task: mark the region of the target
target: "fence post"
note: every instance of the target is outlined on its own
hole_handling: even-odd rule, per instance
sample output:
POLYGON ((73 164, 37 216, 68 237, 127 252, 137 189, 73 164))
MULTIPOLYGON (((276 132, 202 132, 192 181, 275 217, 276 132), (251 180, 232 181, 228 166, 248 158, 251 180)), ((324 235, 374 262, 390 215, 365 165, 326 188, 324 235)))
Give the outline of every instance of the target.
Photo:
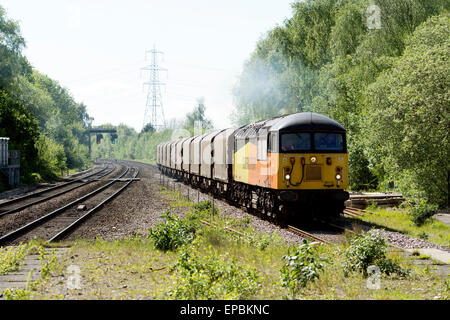
POLYGON ((214 193, 212 196, 212 216, 214 216, 214 193))

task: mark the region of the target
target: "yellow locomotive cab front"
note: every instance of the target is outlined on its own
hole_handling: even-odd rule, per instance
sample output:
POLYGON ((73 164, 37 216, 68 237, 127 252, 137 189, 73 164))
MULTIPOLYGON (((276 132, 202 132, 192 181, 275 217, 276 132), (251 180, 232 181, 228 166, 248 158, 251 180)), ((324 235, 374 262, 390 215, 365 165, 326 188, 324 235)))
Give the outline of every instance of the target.
POLYGON ((347 154, 326 154, 310 153, 302 154, 298 153, 290 154, 282 154, 275 154, 278 158, 278 162, 280 166, 277 177, 277 189, 297 190, 340 189, 346 189, 348 185, 348 159, 347 154))

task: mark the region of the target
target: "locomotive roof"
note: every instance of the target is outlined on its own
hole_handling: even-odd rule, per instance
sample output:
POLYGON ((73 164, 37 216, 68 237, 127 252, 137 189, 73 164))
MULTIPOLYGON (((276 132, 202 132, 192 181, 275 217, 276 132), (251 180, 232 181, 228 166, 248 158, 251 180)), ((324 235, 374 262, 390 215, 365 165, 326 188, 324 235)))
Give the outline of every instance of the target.
POLYGON ((301 113, 298 113, 281 116, 246 125, 237 129, 235 135, 237 139, 252 138, 256 137, 261 129, 265 129, 272 132, 279 131, 315 130, 338 131, 346 131, 344 127, 334 120, 320 114, 309 112, 305 112, 301 113))
POLYGON ((275 123, 270 129, 270 131, 280 131, 303 130, 315 130, 346 131, 345 128, 336 121, 329 118, 323 115, 311 112, 305 112, 301 113, 297 113, 288 115, 284 117, 275 123))

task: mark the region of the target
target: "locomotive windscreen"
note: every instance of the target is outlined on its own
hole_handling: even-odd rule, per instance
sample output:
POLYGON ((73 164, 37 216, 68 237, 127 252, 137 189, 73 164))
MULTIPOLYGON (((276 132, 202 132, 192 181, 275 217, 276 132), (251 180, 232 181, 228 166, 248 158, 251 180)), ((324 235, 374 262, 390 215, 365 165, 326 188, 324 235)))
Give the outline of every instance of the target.
POLYGON ((345 152, 345 141, 343 133, 317 132, 313 133, 305 132, 294 132, 292 133, 285 133, 281 134, 281 152, 293 153, 300 152, 304 153, 307 152, 345 152))
POLYGON ((311 150, 311 133, 299 132, 297 133, 286 133, 281 135, 281 148, 282 152, 300 152, 307 151, 311 150))
POLYGON ((314 142, 315 150, 320 151, 343 151, 344 149, 344 142, 343 135, 339 133, 315 133, 314 136, 314 142))

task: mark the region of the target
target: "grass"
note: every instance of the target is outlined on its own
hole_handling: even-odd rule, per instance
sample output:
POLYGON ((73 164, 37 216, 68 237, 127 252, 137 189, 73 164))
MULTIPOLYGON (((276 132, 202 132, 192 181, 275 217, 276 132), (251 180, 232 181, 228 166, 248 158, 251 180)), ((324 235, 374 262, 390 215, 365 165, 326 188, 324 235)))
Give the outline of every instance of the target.
MULTIPOLYGON (((283 257, 297 245, 287 243, 275 232, 270 234, 257 232, 250 226, 251 218, 237 219, 218 213, 212 216, 209 210, 188 201, 177 191, 161 190, 161 195, 167 199, 169 208, 187 207, 185 218, 193 221, 208 220, 210 226, 199 223, 193 242, 172 250, 163 251, 155 248, 155 243, 147 235, 135 235, 112 241, 101 240, 89 241, 80 239, 63 245, 72 245, 67 255, 56 260, 47 256, 47 276, 30 286, 29 292, 8 293, 9 298, 52 299, 276 299, 287 299, 291 297, 288 289, 282 286, 280 271, 285 263, 283 257), (67 285, 74 265, 81 271, 80 277, 81 289, 69 289, 67 285), (229 232, 230 228, 237 230, 240 234, 229 232)), ((375 290, 367 288, 367 280, 361 272, 351 272, 346 276, 343 271, 345 263, 345 252, 349 243, 328 245, 318 244, 315 254, 328 259, 317 279, 302 287, 297 297, 301 299, 449 299, 448 281, 432 271, 435 265, 416 266, 411 259, 392 249, 386 255, 410 272, 407 277, 381 276, 381 289, 375 290)))
POLYGON ((165 198, 169 200, 169 205, 171 208, 184 207, 192 207, 194 203, 188 199, 185 195, 181 194, 178 190, 176 191, 172 191, 168 189, 166 188, 168 187, 161 187, 160 190, 161 195, 165 198))
POLYGON ((446 247, 450 247, 450 227, 443 223, 433 218, 430 219, 421 226, 417 226, 411 221, 411 217, 407 211, 396 211, 377 208, 371 209, 370 213, 364 213, 362 217, 357 218, 367 222, 394 230, 416 238, 426 239, 426 240, 446 247))

